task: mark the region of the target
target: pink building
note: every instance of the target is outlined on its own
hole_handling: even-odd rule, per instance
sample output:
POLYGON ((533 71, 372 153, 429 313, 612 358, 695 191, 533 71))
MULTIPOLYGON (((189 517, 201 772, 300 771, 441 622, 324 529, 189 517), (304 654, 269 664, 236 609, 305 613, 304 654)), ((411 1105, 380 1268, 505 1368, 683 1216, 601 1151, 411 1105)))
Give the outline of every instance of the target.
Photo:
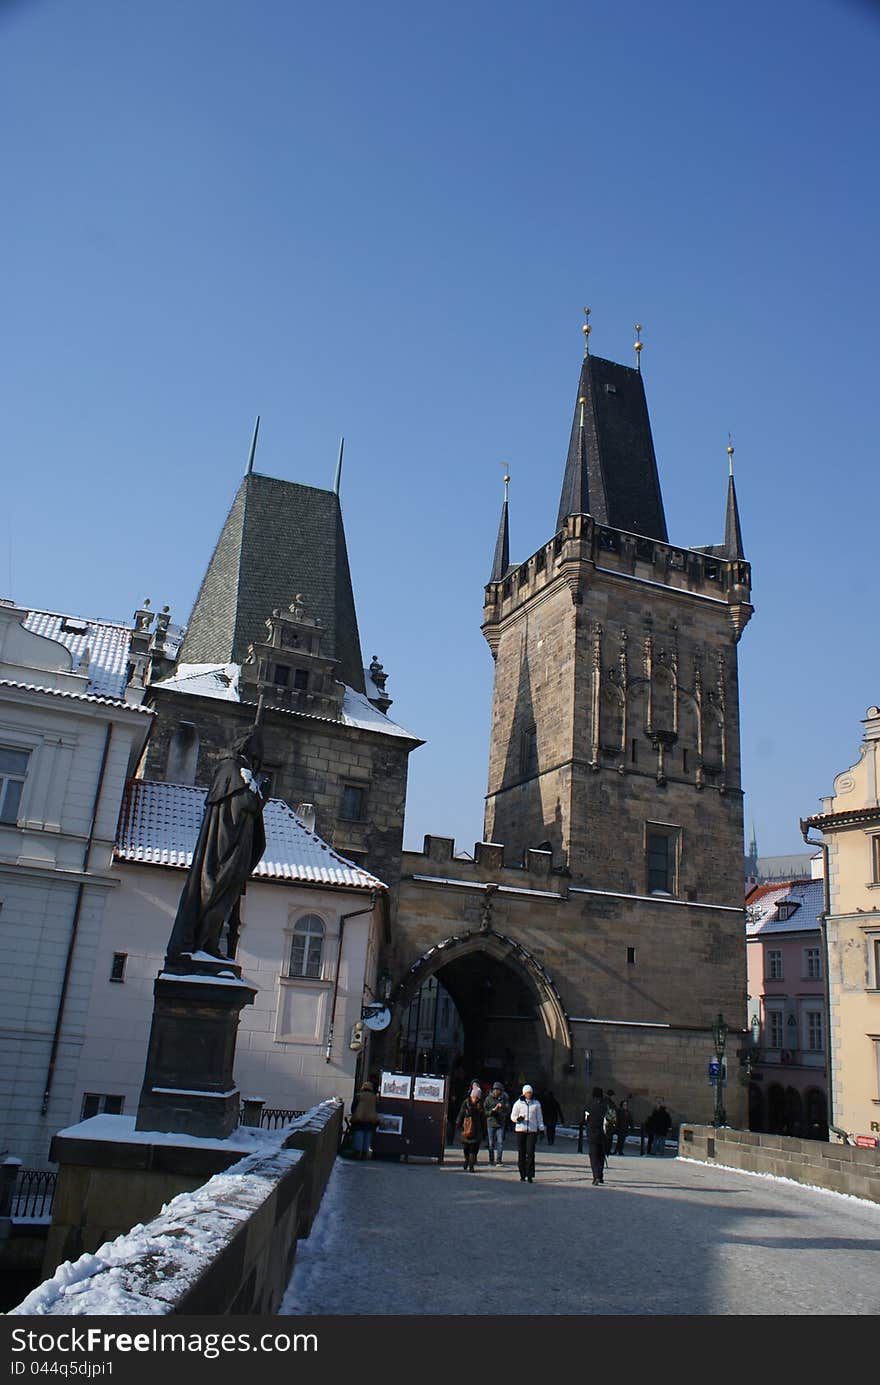
POLYGON ((746 897, 748 1020, 756 1046, 752 1054, 749 1091, 749 1125, 752 1130, 823 1139, 828 1139, 827 1024, 825 954, 820 917, 824 907, 824 882, 820 879, 798 879, 755 886, 746 897))

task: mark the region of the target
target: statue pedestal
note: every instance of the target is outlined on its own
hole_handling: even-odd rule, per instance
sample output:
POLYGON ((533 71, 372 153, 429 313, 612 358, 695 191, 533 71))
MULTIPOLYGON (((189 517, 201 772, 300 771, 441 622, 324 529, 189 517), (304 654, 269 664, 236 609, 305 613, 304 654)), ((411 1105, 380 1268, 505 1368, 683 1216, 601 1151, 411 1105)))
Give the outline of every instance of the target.
POLYGON ((232 1075, 240 1010, 255 999, 256 989, 242 980, 240 967, 234 962, 197 953, 180 955, 159 974, 154 985, 154 1010, 144 1079, 136 1121, 136 1129, 187 1135, 224 1140, 238 1125, 240 1096, 232 1075))

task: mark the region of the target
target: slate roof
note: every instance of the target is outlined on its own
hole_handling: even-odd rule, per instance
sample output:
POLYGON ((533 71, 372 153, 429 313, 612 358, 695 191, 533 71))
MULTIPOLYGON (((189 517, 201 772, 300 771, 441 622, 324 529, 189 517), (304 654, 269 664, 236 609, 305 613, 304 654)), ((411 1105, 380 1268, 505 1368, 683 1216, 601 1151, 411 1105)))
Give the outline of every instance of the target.
POLYGON ((556 529, 562 528, 568 514, 589 513, 599 524, 668 542, 664 510, 642 377, 638 370, 589 355, 582 364, 556 529), (578 400, 585 398, 583 431, 580 425, 581 412, 578 400))
POLYGON ((23 622, 24 627, 33 633, 55 641, 66 647, 73 656, 74 670, 86 647, 90 655, 88 695, 122 700, 125 692, 132 627, 124 624, 97 620, 92 620, 51 612, 32 610, 23 622))
MULTIPOLYGON (((204 811, 206 788, 133 779, 126 786, 114 850, 116 860, 186 869, 190 866, 204 811)), ((387 887, 375 877, 337 853, 317 835, 309 831, 285 802, 274 798, 265 804, 264 820, 267 842, 266 851, 253 876, 257 879, 383 890, 387 887)))
POLYGON ((819 916, 824 911, 824 883, 822 879, 779 882, 757 886, 748 896, 746 902, 746 937, 799 932, 820 928, 819 916), (790 917, 781 920, 777 915, 777 905, 787 902, 797 905, 790 917))
MULTIPOLYGON (((240 666, 233 664, 216 665, 208 664, 180 664, 170 677, 152 684, 152 688, 237 702, 241 701, 239 687, 240 666)), ((337 723, 413 741, 417 746, 424 742, 378 710, 364 694, 345 686, 341 715, 337 723)), ((327 721, 332 719, 290 709, 271 707, 272 712, 295 716, 304 716, 314 720, 327 721)))
POLYGON ((318 617, 326 632, 321 653, 339 661, 337 677, 352 688, 363 692, 363 664, 339 497, 332 492, 251 472, 243 478, 225 522, 194 605, 180 652, 180 662, 195 664, 242 664, 249 644, 266 638, 266 621, 274 608, 287 609, 299 593, 309 614, 318 617))

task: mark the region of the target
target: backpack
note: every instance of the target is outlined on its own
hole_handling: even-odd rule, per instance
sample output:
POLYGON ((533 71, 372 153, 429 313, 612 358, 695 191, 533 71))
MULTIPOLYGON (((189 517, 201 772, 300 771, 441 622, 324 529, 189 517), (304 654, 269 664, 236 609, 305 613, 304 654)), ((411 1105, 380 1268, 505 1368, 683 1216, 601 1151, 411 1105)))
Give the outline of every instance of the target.
POLYGON ((617 1121, 617 1110, 611 1102, 607 1102, 603 1119, 603 1128, 606 1135, 616 1128, 617 1121))

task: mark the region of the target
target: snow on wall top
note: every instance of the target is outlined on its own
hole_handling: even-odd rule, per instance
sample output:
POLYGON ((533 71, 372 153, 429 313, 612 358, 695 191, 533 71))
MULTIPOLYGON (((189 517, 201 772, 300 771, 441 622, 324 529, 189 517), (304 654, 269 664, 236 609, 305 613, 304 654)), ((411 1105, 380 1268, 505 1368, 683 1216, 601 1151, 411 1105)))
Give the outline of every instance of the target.
MULTIPOLYGON (((240 664, 195 664, 181 663, 171 676, 157 682, 152 686, 172 691, 236 702, 240 701, 239 681, 240 664)), ((340 720, 342 724, 418 742, 419 738, 380 712, 366 696, 345 685, 340 720)), ((314 714, 290 711, 291 715, 310 716, 314 714)), ((330 720, 315 715, 315 720, 330 720)))

